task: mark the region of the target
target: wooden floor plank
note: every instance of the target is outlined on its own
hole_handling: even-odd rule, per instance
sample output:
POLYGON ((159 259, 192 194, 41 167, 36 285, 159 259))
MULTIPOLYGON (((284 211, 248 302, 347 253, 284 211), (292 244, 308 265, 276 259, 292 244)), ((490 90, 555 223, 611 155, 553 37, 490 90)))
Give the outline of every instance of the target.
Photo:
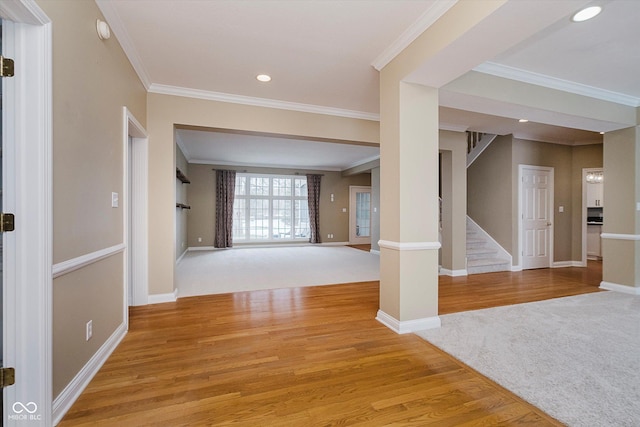
MULTIPOLYGON (((350 425, 454 426, 471 425, 561 425, 541 411, 414 335, 397 335, 374 320, 378 307, 379 282, 351 284, 184 298, 172 303, 130 308, 130 331, 61 422, 61 426, 114 425, 141 426, 224 425, 269 426, 350 425)), ((588 268, 568 268, 506 273, 491 273, 460 278, 440 277, 440 314, 600 291, 601 263, 590 263, 588 268)))

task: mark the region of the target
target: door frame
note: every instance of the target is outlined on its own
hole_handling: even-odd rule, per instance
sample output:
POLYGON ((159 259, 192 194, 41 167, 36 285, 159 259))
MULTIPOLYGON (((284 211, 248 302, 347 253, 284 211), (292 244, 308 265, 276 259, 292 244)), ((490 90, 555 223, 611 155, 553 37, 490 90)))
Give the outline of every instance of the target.
POLYGON ((16 231, 2 235, 7 255, 5 259, 4 313, 3 324, 5 337, 4 356, 5 365, 16 367, 16 385, 4 389, 4 409, 6 426, 24 425, 24 421, 8 419, 14 402, 35 403, 38 409, 33 415, 40 425, 52 425, 52 185, 52 22, 33 0, 16 0, 0 3, 0 17, 8 21, 3 26, 4 54, 16 60, 16 75, 3 83, 7 113, 3 118, 3 138, 13 142, 12 148, 3 152, 7 167, 3 167, 5 198, 5 210, 16 214, 16 231))
POLYGON ((124 289, 124 322, 128 330, 128 305, 146 305, 148 301, 148 135, 145 129, 127 108, 123 107, 123 150, 124 156, 123 205, 123 242, 125 242, 124 289))
POLYGON ((550 172, 550 185, 548 209, 548 214, 552 225, 550 226, 548 243, 549 263, 549 268, 552 268, 554 263, 554 231, 555 227, 554 220, 554 188, 555 184, 554 171, 554 167, 528 165, 518 164, 518 194, 517 229, 518 266, 514 266, 514 270, 520 271, 524 269, 523 260, 523 237, 524 231, 522 218, 523 216, 523 199, 524 195, 523 188, 523 173, 524 169, 532 169, 550 172))
MULTIPOLYGON (((360 191, 364 190, 368 190, 371 196, 372 192, 371 186, 357 186, 349 185, 349 232, 348 236, 349 244, 355 245, 358 244, 371 244, 371 211, 370 214, 370 235, 367 242, 358 242, 352 238, 352 231, 355 226, 356 216, 356 207, 354 203, 354 193, 360 191)), ((372 203, 370 203, 370 211, 372 208, 372 203)))
POLYGON ((588 210, 587 205, 587 185, 586 178, 588 173, 597 171, 602 172, 604 168, 600 167, 594 168, 582 168, 582 183, 581 187, 582 197, 582 214, 581 219, 582 245, 580 266, 587 267, 587 214, 588 210))

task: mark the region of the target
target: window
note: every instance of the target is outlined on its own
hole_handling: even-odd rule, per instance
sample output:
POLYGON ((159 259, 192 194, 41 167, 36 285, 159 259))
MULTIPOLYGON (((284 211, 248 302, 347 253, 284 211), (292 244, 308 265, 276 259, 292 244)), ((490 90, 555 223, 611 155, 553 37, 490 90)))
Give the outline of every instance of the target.
POLYGON ((237 173, 236 178, 233 225, 233 240, 239 242, 258 242, 308 240, 310 233, 307 194, 307 177, 291 176, 247 174, 237 173))

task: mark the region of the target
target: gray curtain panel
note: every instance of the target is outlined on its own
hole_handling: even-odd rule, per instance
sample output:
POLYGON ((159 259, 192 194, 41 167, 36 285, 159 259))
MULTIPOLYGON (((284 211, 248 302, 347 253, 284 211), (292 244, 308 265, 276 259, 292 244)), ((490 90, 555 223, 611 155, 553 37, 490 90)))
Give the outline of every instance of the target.
POLYGON ((234 202, 235 186, 236 172, 228 170, 216 170, 216 205, 215 226, 214 247, 219 248, 223 248, 232 247, 233 206, 234 202))
POLYGON ((307 174, 308 201, 308 205, 310 224, 310 243, 321 243, 320 234, 319 210, 320 204, 321 175, 307 174))

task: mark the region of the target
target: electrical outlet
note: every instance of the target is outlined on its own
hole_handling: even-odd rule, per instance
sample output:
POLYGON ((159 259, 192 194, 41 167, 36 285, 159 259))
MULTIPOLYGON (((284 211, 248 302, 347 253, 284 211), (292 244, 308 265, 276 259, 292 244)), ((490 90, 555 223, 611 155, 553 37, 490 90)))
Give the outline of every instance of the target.
POLYGON ((86 323, 86 341, 87 341, 92 338, 92 320, 91 320, 86 323))
POLYGON ((197 239, 199 243, 202 242, 202 238, 201 237, 197 237, 199 238, 197 239))
POLYGON ((119 196, 117 192, 112 192, 111 202, 111 206, 116 209, 119 205, 119 196))

